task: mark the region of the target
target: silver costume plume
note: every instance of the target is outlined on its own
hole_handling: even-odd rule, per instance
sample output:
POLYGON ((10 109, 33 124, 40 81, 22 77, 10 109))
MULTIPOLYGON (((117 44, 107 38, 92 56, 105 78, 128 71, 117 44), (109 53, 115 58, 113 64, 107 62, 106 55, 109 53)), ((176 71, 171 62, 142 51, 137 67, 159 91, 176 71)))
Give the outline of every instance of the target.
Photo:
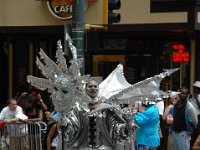
MULTIPOLYGON (((40 57, 36 57, 36 62, 38 67, 41 71, 45 78, 40 78, 32 76, 31 75, 27 76, 27 81, 36 87, 42 90, 48 90, 52 94, 53 102, 56 110, 62 114, 68 113, 75 104, 76 101, 87 104, 91 99, 85 92, 85 85, 91 76, 87 75, 80 75, 80 68, 82 65, 82 60, 77 58, 77 51, 69 35, 66 33, 66 39, 72 54, 72 58, 69 63, 71 63, 69 67, 67 66, 66 61, 61 43, 61 41, 57 41, 57 46, 56 57, 57 61, 56 63, 46 55, 42 48, 39 53, 40 57)), ((124 76, 123 67, 120 63, 115 70, 99 85, 99 97, 104 97, 107 99, 103 102, 112 103, 113 107, 117 108, 117 105, 121 103, 128 103, 133 101, 156 100, 157 98, 161 98, 167 94, 160 90, 160 82, 167 76, 169 76, 173 73, 179 69, 166 69, 161 73, 132 85, 127 82, 124 76)))
POLYGON ((61 41, 58 41, 56 55, 57 61, 56 63, 48 57, 42 49, 41 49, 39 53, 40 57, 37 57, 36 60, 37 65, 40 70, 45 78, 40 78, 29 75, 27 77, 27 81, 32 85, 42 90, 47 90, 52 94, 53 102, 54 105, 56 110, 62 114, 65 114, 69 112, 74 105, 76 101, 78 101, 82 103, 84 100, 87 101, 90 99, 85 92, 84 88, 85 84, 89 78, 90 77, 89 75, 85 75, 81 76, 80 73, 80 68, 79 62, 81 62, 77 57, 76 49, 73 45, 71 40, 69 38, 68 40, 70 49, 73 57, 71 61, 70 60, 71 64, 68 68, 61 43, 61 41))

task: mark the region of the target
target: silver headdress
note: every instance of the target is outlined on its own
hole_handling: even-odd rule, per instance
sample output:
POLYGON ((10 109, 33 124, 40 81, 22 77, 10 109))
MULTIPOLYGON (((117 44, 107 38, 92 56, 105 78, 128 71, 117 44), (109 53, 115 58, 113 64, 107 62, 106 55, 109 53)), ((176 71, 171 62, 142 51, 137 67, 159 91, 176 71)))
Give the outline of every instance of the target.
POLYGON ((85 75, 81 76, 80 72, 80 68, 81 60, 77 58, 76 48, 74 47, 70 38, 68 40, 70 49, 73 57, 71 61, 70 60, 71 65, 68 67, 66 63, 66 58, 65 60, 64 54, 61 43, 61 41, 58 41, 56 55, 57 61, 56 63, 49 58, 41 48, 40 53, 39 51, 40 58, 37 57, 36 62, 38 67, 46 78, 40 78, 32 76, 31 75, 27 76, 27 81, 32 85, 40 89, 41 90, 48 90, 48 92, 52 93, 53 103, 55 107, 56 110, 62 114, 65 114, 69 112, 74 105, 76 101, 78 101, 82 102, 85 100, 86 102, 90 99, 85 92, 84 88, 85 84, 89 78, 90 77, 89 75, 85 75))

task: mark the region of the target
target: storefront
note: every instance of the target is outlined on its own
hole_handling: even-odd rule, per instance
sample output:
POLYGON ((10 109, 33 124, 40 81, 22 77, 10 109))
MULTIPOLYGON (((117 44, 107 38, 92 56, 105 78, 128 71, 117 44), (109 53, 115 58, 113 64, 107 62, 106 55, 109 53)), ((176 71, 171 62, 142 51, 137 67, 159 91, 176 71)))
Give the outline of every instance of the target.
MULTIPOLYGON (((153 13, 149 12, 150 3, 145 0, 137 1, 131 1, 123 2, 120 10, 121 16, 121 22, 116 25, 105 25, 103 22, 103 1, 97 0, 94 4, 89 7, 86 13, 86 23, 95 24, 103 28, 90 28, 85 30, 85 39, 86 73, 105 77, 120 63, 124 65, 125 76, 130 83, 135 83, 141 80, 159 73, 165 68, 181 67, 180 71, 175 73, 172 77, 166 79, 162 84, 162 89, 167 90, 171 89, 176 90, 181 86, 185 85, 191 88, 192 83, 196 80, 200 80, 199 60, 200 52, 200 42, 199 25, 192 18, 199 17, 194 14, 199 14, 191 11, 184 10, 184 12, 166 13, 153 13), (182 46, 182 50, 175 48, 182 46)), ((57 45, 57 40, 61 39, 64 44, 64 24, 70 24, 72 21, 61 20, 53 16, 49 11, 45 1, 32 1, 20 0, 24 2, 15 4, 15 9, 12 0, 4 0, 0 2, 0 6, 2 13, 0 13, 0 52, 1 61, 0 65, 3 71, 1 74, 0 85, 1 91, 0 96, 0 100, 3 100, 2 106, 4 106, 6 99, 15 95, 20 90, 22 90, 28 86, 26 82, 26 75, 31 74, 38 76, 42 75, 38 71, 35 63, 35 59, 41 47, 47 54, 47 55, 54 59, 57 45), (25 12, 22 8, 26 8, 25 12)), ((61 10, 65 11, 68 9, 63 7, 61 10)), ((58 8, 56 7, 57 13, 58 8)))
POLYGON ((179 72, 175 73, 172 78, 167 79, 163 85, 165 90, 177 90, 182 85, 189 86, 190 82, 190 65, 191 59, 190 55, 191 47, 190 38, 186 32, 179 32, 153 31, 137 31, 115 32, 101 32, 97 34, 96 31, 92 31, 87 35, 92 37, 94 33, 99 36, 99 41, 89 41, 94 38, 89 38, 88 43, 88 51, 87 53, 90 57, 90 61, 93 61, 93 66, 90 66, 90 68, 95 75, 100 75, 105 77, 116 67, 118 63, 122 63, 125 67, 125 75, 127 79, 130 83, 135 83, 144 79, 150 77, 163 71, 163 69, 174 68, 181 68, 179 72), (181 51, 176 48, 181 46, 181 51))
MULTIPOLYGON (((63 37, 64 29, 61 25, 56 27, 17 27, 1 28, 0 41, 0 52, 1 50, 0 57, 1 62, 0 65, 2 70, 0 82, 1 88, 0 100, 6 100, 11 95, 15 96, 19 92, 26 91, 30 87, 26 81, 26 76, 29 74, 34 74, 41 75, 36 66, 35 60, 41 47, 51 58, 55 59, 55 53, 57 46, 57 39, 61 39, 63 43, 63 37)), ((2 101, 1 105, 4 106, 6 105, 6 101, 2 101)))

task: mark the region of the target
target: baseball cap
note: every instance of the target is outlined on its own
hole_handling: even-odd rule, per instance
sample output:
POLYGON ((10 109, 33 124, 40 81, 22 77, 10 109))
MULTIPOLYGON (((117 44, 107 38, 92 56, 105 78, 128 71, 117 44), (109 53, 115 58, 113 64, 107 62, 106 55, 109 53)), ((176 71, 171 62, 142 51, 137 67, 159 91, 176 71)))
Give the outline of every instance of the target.
POLYGON ((200 88, 200 81, 196 81, 193 85, 193 87, 197 87, 200 88))

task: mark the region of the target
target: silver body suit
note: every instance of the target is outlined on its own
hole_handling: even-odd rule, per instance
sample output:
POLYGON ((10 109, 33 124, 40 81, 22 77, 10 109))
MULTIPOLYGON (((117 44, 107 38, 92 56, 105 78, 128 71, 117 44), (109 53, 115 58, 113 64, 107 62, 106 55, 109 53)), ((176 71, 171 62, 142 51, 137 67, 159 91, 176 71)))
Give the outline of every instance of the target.
MULTIPOLYGON (((120 113, 120 112, 113 108, 108 108, 107 106, 108 104, 101 103, 99 107, 95 110, 89 110, 89 109, 78 104, 73 109, 68 117, 68 124, 64 134, 65 144, 64 142, 65 148, 63 149, 68 150, 120 150, 124 150, 124 145, 125 137, 120 130, 124 129, 125 122, 120 113)), ((61 147, 57 148, 57 149, 61 150, 61 147)), ((62 144, 59 144, 60 147, 62 144)))

